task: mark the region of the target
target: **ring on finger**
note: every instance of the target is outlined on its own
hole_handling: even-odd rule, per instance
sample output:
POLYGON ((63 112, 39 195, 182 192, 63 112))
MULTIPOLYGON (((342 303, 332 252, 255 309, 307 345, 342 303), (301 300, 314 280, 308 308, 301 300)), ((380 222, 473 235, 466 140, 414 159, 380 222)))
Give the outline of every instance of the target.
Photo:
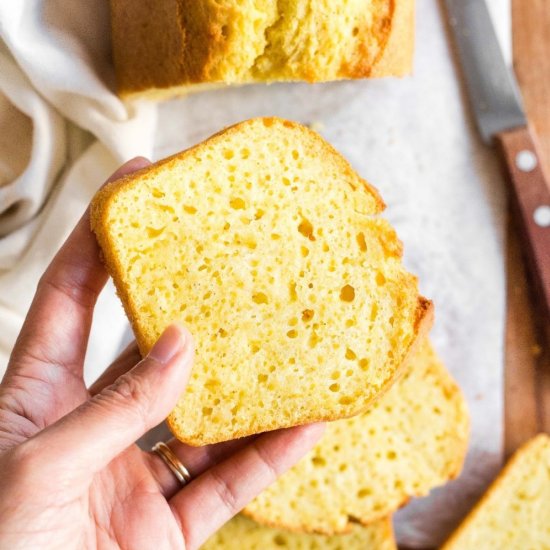
POLYGON ((168 445, 163 442, 157 442, 152 448, 151 450, 158 455, 178 480, 183 488, 191 481, 192 477, 187 469, 168 445))

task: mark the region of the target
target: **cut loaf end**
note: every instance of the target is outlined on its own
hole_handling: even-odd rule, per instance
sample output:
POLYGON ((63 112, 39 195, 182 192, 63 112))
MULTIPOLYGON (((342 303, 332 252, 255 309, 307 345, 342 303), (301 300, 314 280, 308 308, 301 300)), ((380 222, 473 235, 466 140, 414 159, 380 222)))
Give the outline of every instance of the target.
POLYGON ((363 411, 391 384, 420 336, 427 331, 431 321, 431 303, 419 295, 416 278, 403 268, 401 244, 389 223, 377 215, 385 208, 377 192, 354 172, 346 160, 319 136, 303 126, 276 118, 253 119, 228 129, 197 146, 105 186, 92 203, 92 226, 143 353, 147 352, 170 321, 184 322, 196 339, 196 360, 187 389, 168 419, 176 437, 192 445, 202 445, 284 427, 351 416, 363 411))
POLYGON ((344 2, 329 0, 279 2, 275 0, 247 1, 230 0, 202 1, 190 0, 149 2, 130 0, 111 0, 112 40, 118 92, 125 98, 161 99, 218 85, 284 81, 301 81, 316 82, 386 76, 402 76, 411 73, 414 45, 414 0, 348 0, 344 2))

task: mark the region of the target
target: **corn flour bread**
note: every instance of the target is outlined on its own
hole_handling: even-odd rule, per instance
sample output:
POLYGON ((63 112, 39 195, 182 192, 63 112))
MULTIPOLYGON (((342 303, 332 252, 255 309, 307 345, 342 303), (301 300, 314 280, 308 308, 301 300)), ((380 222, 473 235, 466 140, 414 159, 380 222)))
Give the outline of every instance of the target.
POLYGON ((426 340, 411 362, 407 373, 365 414, 329 424, 322 440, 309 454, 245 508, 244 512, 260 523, 293 530, 331 534, 347 531, 356 522, 367 524, 385 517, 407 502, 410 497, 426 495, 430 490, 457 476, 461 469, 467 448, 469 421, 465 401, 459 389, 426 340))
POLYGON ((365 410, 393 381, 421 333, 426 332, 431 320, 431 304, 419 296, 416 279, 401 266, 402 247, 389 223, 378 216, 384 206, 378 194, 352 170, 348 163, 319 136, 301 125, 278 119, 254 119, 230 128, 198 146, 106 186, 94 198, 91 211, 92 225, 143 354, 148 351, 167 324, 178 319, 187 325, 196 339, 196 358, 189 384, 168 422, 176 437, 190 445, 203 445, 278 428, 351 416, 365 410))
POLYGON ((441 550, 492 550, 496 549, 517 550, 542 550, 550 549, 550 436, 541 434, 531 440, 518 450, 486 493, 441 550))
POLYGON ((119 95, 126 97, 139 95, 159 99, 213 83, 242 84, 246 83, 303 80, 311 82, 386 76, 401 76, 411 72, 414 36, 414 0, 242 0, 111 0, 112 43, 119 95))
POLYGON ((349 534, 329 536, 310 534, 294 533, 262 526, 243 516, 239 515, 231 520, 202 546, 200 550, 336 550, 397 550, 392 529, 391 520, 387 518, 366 527, 354 526, 349 534))

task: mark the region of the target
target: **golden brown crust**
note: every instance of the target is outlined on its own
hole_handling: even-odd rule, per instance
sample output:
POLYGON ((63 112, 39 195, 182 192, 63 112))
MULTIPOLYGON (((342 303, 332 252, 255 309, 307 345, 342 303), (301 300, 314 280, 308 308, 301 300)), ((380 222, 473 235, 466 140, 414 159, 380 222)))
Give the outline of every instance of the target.
MULTIPOLYGON (((153 344, 152 337, 140 323, 137 306, 123 283, 124 269, 113 251, 113 246, 107 230, 107 216, 109 204, 122 188, 131 185, 144 174, 153 174, 168 165, 177 163, 205 145, 223 139, 232 133, 239 132, 244 125, 256 123, 258 119, 252 119, 232 126, 219 132, 205 141, 191 148, 167 158, 108 184, 97 193, 91 204, 91 228, 96 235, 104 256, 104 260, 107 270, 113 279, 116 289, 132 327, 141 353, 145 355, 153 344)), ((433 320, 433 303, 420 296, 418 303, 415 325, 416 337, 412 343, 398 372, 390 374, 380 390, 380 396, 393 384, 395 378, 403 372, 408 361, 413 354, 419 342, 429 333, 433 320)), ((321 142, 328 155, 333 156, 345 174, 349 174, 350 180, 358 178, 351 166, 333 147, 323 140, 313 131, 297 123, 273 117, 261 119, 265 125, 281 124, 286 127, 307 133, 310 138, 321 142)), ((219 440, 201 436, 191 438, 181 433, 172 413, 167 420, 169 427, 176 437, 187 444, 194 446, 200 446, 219 442, 219 440)), ((343 416, 323 415, 313 411, 310 415, 302 417, 300 424, 337 420, 343 416)), ((383 211, 385 206, 377 190, 363 180, 364 191, 373 197, 377 214, 383 211)), ((369 401, 356 408, 351 409, 346 416, 351 417, 366 411, 373 402, 369 401)), ((265 425, 266 431, 293 426, 297 423, 285 424, 265 425)), ((247 432, 235 431, 230 437, 237 439, 251 434, 247 432)), ((395 252, 400 256, 401 251, 399 246, 395 252)))
POLYGON ((441 550, 452 550, 455 546, 456 542, 469 527, 471 523, 475 518, 477 514, 485 505, 492 496, 506 481, 508 474, 523 457, 526 454, 533 452, 533 449, 545 445, 550 445, 550 436, 542 432, 530 440, 516 451, 482 497, 472 509, 456 530, 441 548, 441 550))
POLYGON ((152 88, 166 88, 182 81, 184 77, 181 55, 185 45, 185 37, 177 23, 178 19, 179 1, 173 0, 111 0, 111 25, 113 58, 116 72, 118 93, 123 97, 131 93, 143 91, 152 88))
MULTIPOLYGON (((138 97, 160 100, 189 91, 195 84, 220 82, 224 80, 218 69, 232 47, 226 32, 237 15, 238 6, 231 7, 211 0, 131 0, 111 0, 113 54, 117 78, 117 89, 120 96, 128 99, 138 97)), ((381 9, 375 10, 374 25, 357 30, 357 46, 349 59, 343 59, 341 67, 329 79, 401 76, 411 73, 414 44, 414 0, 378 0, 381 9), (373 60, 373 51, 378 52, 373 60)), ((312 66, 306 65, 297 77, 310 82, 328 80, 312 66)), ((241 84, 256 80, 247 78, 241 84)))

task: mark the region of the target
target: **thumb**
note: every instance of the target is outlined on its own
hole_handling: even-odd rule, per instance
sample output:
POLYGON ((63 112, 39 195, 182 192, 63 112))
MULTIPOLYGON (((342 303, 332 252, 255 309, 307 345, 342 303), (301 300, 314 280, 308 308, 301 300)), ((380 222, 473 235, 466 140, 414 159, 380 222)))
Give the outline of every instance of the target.
POLYGON ((67 471, 75 471, 75 467, 87 477, 107 466, 110 461, 136 441, 139 437, 162 421, 175 405, 187 383, 192 365, 194 353, 193 340, 188 331, 177 325, 171 325, 165 330, 148 355, 131 370, 121 376, 111 385, 33 438, 43 454, 45 447, 55 453, 50 462, 59 466, 60 460, 67 471))

